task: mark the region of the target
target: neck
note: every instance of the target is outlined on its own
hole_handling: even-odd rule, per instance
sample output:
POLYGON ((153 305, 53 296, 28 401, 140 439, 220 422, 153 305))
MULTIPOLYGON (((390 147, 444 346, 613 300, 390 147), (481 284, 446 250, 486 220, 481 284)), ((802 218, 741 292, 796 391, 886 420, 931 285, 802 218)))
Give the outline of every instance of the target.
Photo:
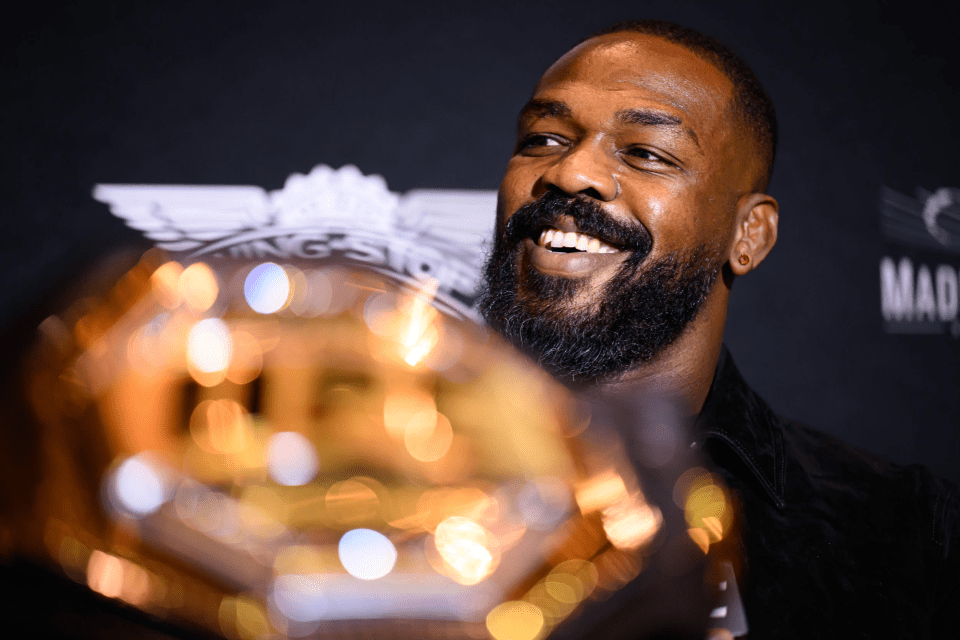
POLYGON ((721 351, 729 291, 723 286, 717 286, 707 298, 697 316, 678 339, 653 360, 633 368, 615 379, 599 384, 602 392, 624 393, 634 389, 677 397, 683 405, 688 415, 699 415, 710 390, 721 351))

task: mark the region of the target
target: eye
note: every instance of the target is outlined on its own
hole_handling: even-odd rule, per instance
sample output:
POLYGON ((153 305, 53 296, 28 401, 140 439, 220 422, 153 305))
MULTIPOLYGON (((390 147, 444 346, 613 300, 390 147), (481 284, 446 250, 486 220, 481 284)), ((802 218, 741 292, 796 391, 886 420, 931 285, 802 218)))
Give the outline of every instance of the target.
POLYGON ((563 146, 563 142, 557 136, 542 134, 531 134, 520 139, 517 145, 515 153, 526 155, 542 155, 551 153, 557 150, 563 146))
POLYGON ((622 156, 624 157, 628 164, 640 168, 648 168, 652 166, 673 167, 677 164, 666 159, 662 156, 643 147, 631 147, 622 152, 622 156))
POLYGON ((660 158, 651 152, 645 149, 641 148, 631 148, 627 153, 632 156, 642 159, 651 160, 660 160, 660 158))

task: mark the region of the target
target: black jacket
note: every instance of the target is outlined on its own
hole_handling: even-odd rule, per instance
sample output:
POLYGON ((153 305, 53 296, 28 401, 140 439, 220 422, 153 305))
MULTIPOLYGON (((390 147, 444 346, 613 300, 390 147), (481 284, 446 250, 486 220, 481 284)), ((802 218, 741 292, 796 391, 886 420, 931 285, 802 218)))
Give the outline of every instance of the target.
POLYGON ((752 638, 960 638, 960 490, 919 465, 901 466, 868 454, 829 436, 779 416, 744 382, 727 350, 723 351, 712 387, 698 421, 698 441, 740 499, 740 532, 736 551, 743 557, 738 578, 752 638))

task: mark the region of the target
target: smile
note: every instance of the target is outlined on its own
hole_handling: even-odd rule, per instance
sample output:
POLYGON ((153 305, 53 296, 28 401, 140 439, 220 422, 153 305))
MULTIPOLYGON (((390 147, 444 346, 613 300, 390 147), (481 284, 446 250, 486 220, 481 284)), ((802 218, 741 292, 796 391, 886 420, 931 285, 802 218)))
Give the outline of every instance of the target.
POLYGON ((570 278, 586 278, 611 269, 615 270, 632 252, 620 250, 590 235, 577 232, 564 232, 551 227, 542 232, 536 242, 528 237, 524 242, 527 258, 534 268, 544 274, 570 278))
POLYGON ((557 253, 571 253, 575 252, 598 253, 619 253, 618 249, 590 235, 576 232, 565 232, 552 228, 547 228, 542 231, 537 242, 538 246, 557 253))

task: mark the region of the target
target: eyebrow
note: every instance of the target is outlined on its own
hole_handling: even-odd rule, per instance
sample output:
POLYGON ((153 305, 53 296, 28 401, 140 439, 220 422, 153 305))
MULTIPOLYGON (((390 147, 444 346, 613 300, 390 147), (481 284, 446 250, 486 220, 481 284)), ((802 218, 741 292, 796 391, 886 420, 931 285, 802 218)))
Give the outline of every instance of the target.
POLYGON ((630 109, 617 112, 616 117, 621 123, 654 126, 662 125, 675 126, 682 126, 682 121, 678 118, 674 116, 655 111, 636 109, 630 109))
POLYGON ((626 124, 649 126, 677 126, 682 127, 683 131, 688 135, 698 148, 701 148, 697 135, 692 129, 684 125, 681 119, 675 116, 657 111, 638 109, 630 109, 616 112, 616 117, 621 123, 626 124))
MULTIPOLYGON (((653 126, 674 126, 681 127, 698 148, 702 150, 696 133, 684 124, 680 118, 660 111, 641 109, 629 109, 616 112, 615 116, 620 123, 630 125, 653 126)), ((573 115, 571 107, 560 101, 535 99, 530 101, 522 108, 519 119, 530 118, 569 118, 573 115)))
POLYGON ((544 100, 534 99, 525 104, 520 113, 519 119, 530 117, 544 117, 567 118, 572 117, 572 111, 569 106, 562 102, 553 100, 544 100))

